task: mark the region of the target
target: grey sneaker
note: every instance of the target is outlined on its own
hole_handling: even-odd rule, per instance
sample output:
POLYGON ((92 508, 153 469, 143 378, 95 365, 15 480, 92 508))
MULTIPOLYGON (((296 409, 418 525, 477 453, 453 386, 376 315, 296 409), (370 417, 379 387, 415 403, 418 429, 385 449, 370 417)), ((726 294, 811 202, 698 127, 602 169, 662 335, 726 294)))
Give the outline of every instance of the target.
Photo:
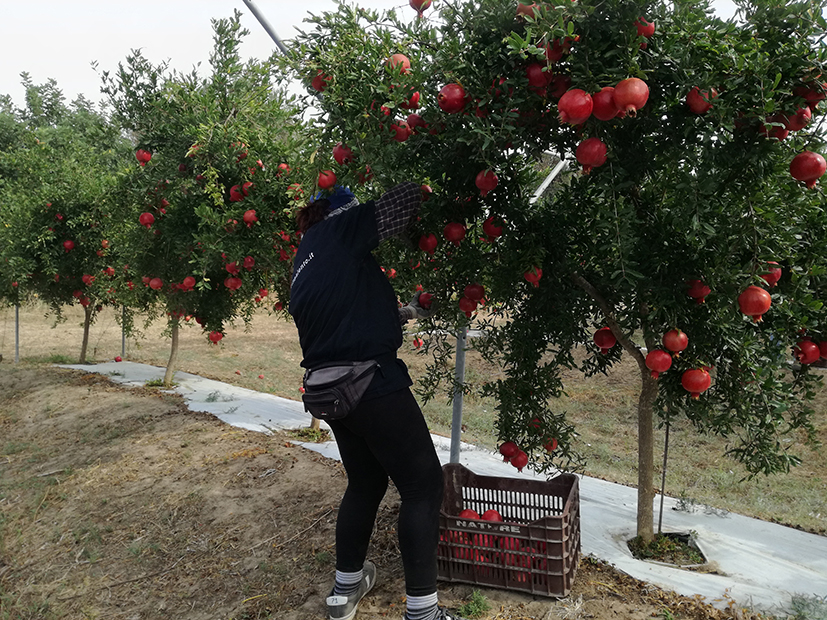
POLYGON ((359 602, 370 591, 374 585, 376 580, 376 569, 374 564, 370 561, 366 561, 363 568, 363 578, 356 592, 349 596, 340 596, 334 595, 332 590, 326 601, 328 612, 329 620, 350 620, 355 616, 359 602))

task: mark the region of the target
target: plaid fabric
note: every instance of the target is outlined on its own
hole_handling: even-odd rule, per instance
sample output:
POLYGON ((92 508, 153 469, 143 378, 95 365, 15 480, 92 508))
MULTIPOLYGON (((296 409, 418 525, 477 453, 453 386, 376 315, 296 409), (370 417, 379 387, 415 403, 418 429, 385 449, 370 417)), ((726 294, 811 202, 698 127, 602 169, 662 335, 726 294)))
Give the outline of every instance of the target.
POLYGON ((419 210, 421 203, 421 195, 420 184, 413 182, 405 182, 396 186, 384 194, 375 203, 377 226, 380 242, 390 237, 400 234, 419 210))

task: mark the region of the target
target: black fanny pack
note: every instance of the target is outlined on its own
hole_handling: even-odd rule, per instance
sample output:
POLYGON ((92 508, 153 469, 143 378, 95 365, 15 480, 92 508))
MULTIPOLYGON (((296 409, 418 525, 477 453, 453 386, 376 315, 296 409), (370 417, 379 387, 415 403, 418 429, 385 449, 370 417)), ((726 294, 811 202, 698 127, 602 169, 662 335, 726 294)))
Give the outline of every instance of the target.
POLYGON ((314 417, 323 420, 334 420, 344 418, 356 407, 370 384, 379 365, 375 360, 358 362, 333 362, 305 371, 303 382, 304 390, 302 397, 305 409, 314 417))

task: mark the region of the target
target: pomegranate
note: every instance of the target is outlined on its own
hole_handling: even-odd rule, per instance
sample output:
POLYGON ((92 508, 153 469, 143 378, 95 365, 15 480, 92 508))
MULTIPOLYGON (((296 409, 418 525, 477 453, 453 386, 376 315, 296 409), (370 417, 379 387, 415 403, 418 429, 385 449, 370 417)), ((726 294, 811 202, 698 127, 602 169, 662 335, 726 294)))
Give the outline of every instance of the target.
POLYGON ((483 170, 478 173, 475 180, 475 184, 480 191, 480 195, 484 197, 498 185, 498 177, 492 170, 483 170))
POLYGON ((714 88, 709 91, 702 91, 696 86, 694 86, 687 95, 686 102, 691 111, 696 114, 704 114, 710 110, 712 106, 711 100, 717 97, 718 93, 714 88))
POLYGON ((155 277, 156 278, 151 278, 149 282, 149 287, 153 289, 154 290, 160 290, 163 286, 163 282, 161 278, 155 277))
POLYGON ((497 510, 493 509, 488 509, 481 515, 481 519, 486 521, 495 522, 503 522, 503 518, 497 510))
POLYGON ((553 452, 557 447, 558 446, 558 442, 556 438, 552 438, 548 440, 545 442, 544 447, 548 452, 553 452))
POLYGON ((691 369, 684 372, 681 378, 682 387, 690 393, 691 398, 698 399, 701 393, 707 390, 711 384, 711 378, 708 372, 704 369, 691 369))
POLYGON ((807 188, 814 188, 818 180, 827 170, 827 163, 821 154, 810 151, 805 151, 795 156, 790 164, 790 173, 796 180, 805 182, 807 188))
POLYGON ((426 310, 431 308, 432 300, 433 294, 425 292, 420 294, 418 301, 419 305, 426 310))
POLYGON ((196 283, 196 279, 191 276, 187 276, 182 282, 182 290, 188 291, 193 289, 196 283))
POLYGON ((65 240, 62 245, 67 253, 74 249, 75 245, 74 241, 70 240, 65 240))
POLYGON ((312 88, 319 92, 323 92, 327 88, 328 84, 332 79, 332 77, 324 74, 321 70, 318 70, 316 76, 312 79, 311 84, 312 88))
POLYGON ((793 89, 793 94, 803 98, 811 111, 815 111, 816 107, 821 100, 825 99, 825 91, 827 91, 827 83, 816 84, 811 82, 803 86, 800 86, 793 89))
POLYGON ((617 342, 616 338, 609 327, 603 327, 595 332, 593 335, 593 341, 600 349, 601 354, 607 354, 609 351, 617 342))
POLYGON ((559 118, 561 122, 576 125, 583 123, 588 119, 592 112, 593 108, 593 104, 591 96, 581 89, 571 89, 563 94, 558 103, 559 118))
POLYGON ((138 149, 135 154, 136 158, 142 167, 146 165, 150 161, 152 157, 151 153, 143 149, 138 149))
POLYGON ((336 176, 334 172, 329 170, 325 170, 320 172, 318 177, 317 184, 320 189, 325 190, 330 188, 334 186, 337 180, 336 176))
POLYGON ((499 448, 499 452, 504 456, 504 462, 508 462, 512 458, 517 455, 520 450, 516 443, 512 441, 505 441, 499 448))
POLYGON ((444 86, 440 91, 437 98, 439 107, 446 113, 457 113, 462 111, 466 104, 466 93, 461 85, 455 83, 451 83, 444 86))
POLYGON ((548 92, 550 97, 554 99, 560 99, 571 86, 571 77, 568 75, 558 73, 553 75, 548 92))
POLYGON ((421 202, 427 202, 430 198, 433 193, 432 188, 428 185, 424 184, 420 186, 421 198, 421 202))
POLYGON ((252 227, 253 224, 258 221, 257 214, 256 216, 256 211, 251 209, 246 211, 243 216, 243 220, 247 225, 248 227, 252 227))
POLYGON ((244 199, 244 194, 241 189, 239 185, 235 185, 230 188, 229 193, 229 198, 231 202, 235 202, 240 201, 244 199))
POLYGON ((754 322, 758 322, 762 320, 762 315, 768 311, 771 305, 771 295, 763 289, 757 286, 751 285, 744 290, 738 297, 738 301, 741 312, 752 317, 754 322))
POLYGON ((467 318, 471 318, 472 313, 477 309, 478 302, 474 300, 467 297, 463 296, 458 303, 460 310, 465 313, 467 318))
POLYGON ((808 339, 803 339, 797 343, 793 351, 795 358, 799 363, 804 365, 816 362, 821 356, 820 350, 818 345, 808 339))
MULTIPOLYGON (((655 30, 655 26, 654 22, 649 22, 642 16, 638 18, 635 24, 636 26, 638 36, 646 38, 651 38, 654 34, 655 30)), ((646 43, 644 42, 640 45, 644 50, 646 47, 646 43)))
POLYGON ((409 127, 412 132, 416 133, 416 129, 420 127, 424 129, 428 129, 428 126, 421 116, 415 113, 413 113, 408 115, 406 121, 409 127))
POLYGON ((619 109, 614 99, 614 87, 603 87, 599 92, 592 95, 593 107, 593 115, 601 121, 610 121, 618 116, 619 109))
POLYGON ((779 141, 783 141, 788 135, 790 131, 785 127, 787 120, 784 114, 775 114, 766 118, 766 123, 763 123, 759 129, 760 134, 766 137, 776 139, 779 141))
POLYGON ((657 379, 660 373, 665 372, 672 366, 672 357, 668 352, 661 349, 655 349, 647 354, 645 361, 647 368, 650 368, 652 379, 657 379))
POLYGON ((241 187, 242 192, 244 196, 248 196, 250 191, 254 186, 255 185, 251 182, 244 182, 241 187))
POLYGON ((139 223, 149 229, 153 223, 154 223, 155 219, 153 214, 148 212, 143 212, 139 217, 139 223))
POLYGON ((525 17, 536 18, 537 14, 537 6, 535 2, 529 5, 523 4, 518 2, 516 17, 525 17))
POLYGON ((631 117, 635 117, 638 110, 645 106, 648 100, 649 94, 649 89, 647 84, 641 79, 632 77, 621 81, 615 86, 614 97, 615 103, 619 110, 623 111, 631 117))
POLYGON ((528 458, 526 453, 521 450, 514 456, 510 459, 510 463, 520 472, 528 463, 528 458))
POLYGON ((491 242, 502 235, 502 231, 503 227, 495 225, 494 220, 494 216, 489 216, 483 223, 482 227, 485 235, 487 236, 487 240, 491 242))
POLYGON ((407 122, 405 121, 395 121, 391 126, 391 131, 393 134, 393 139, 398 142, 405 142, 411 135, 412 131, 407 122))
POLYGON ((417 90, 411 94, 411 95, 408 101, 400 104, 400 108, 408 110, 416 110, 419 106, 420 94, 417 90))
POLYGON ((209 339, 211 343, 216 344, 222 340, 224 335, 217 331, 212 331, 209 335, 209 339))
POLYGON ((343 165, 350 163, 353 159, 353 151, 346 145, 340 142, 334 147, 332 152, 334 159, 338 164, 343 165))
POLYGON ((819 349, 821 357, 827 359, 827 341, 820 341, 818 344, 819 349))
POLYGON ((547 60, 552 63, 560 61, 565 54, 569 53, 572 41, 575 40, 579 40, 579 37, 572 38, 566 36, 562 42, 558 39, 554 39, 552 43, 546 45, 545 50, 547 60))
POLYGON ((809 107, 804 107, 799 109, 798 109, 794 115, 788 117, 784 116, 785 124, 785 128, 790 131, 797 131, 803 129, 811 121, 812 113, 809 107))
POLYGON ((762 274, 759 276, 767 282, 770 287, 774 287, 780 279, 782 275, 782 270, 775 261, 768 261, 767 264, 768 266, 772 265, 774 267, 769 267, 768 273, 762 274))
POLYGON ((472 509, 464 509, 459 513, 458 517, 464 519, 480 519, 480 515, 472 509))
POLYGON ((689 287, 687 293, 691 297, 695 299, 698 304, 704 303, 705 297, 711 293, 711 289, 700 280, 694 279, 687 282, 689 287))
POLYGON ((542 276, 542 269, 536 266, 533 266, 523 274, 525 279, 529 282, 535 287, 539 287, 539 281, 542 276))
POLYGON ((588 175, 592 168, 601 166, 606 162, 607 146, 598 138, 592 137, 584 140, 579 144, 576 150, 576 160, 583 165, 583 173, 588 175))
POLYGON ((409 74, 411 65, 410 60, 403 54, 398 53, 393 55, 385 62, 392 72, 402 74, 409 74))
POLYGON ((280 163, 277 167, 278 173, 277 171, 277 176, 281 176, 283 174, 289 174, 291 170, 290 166, 288 164, 284 163, 280 163))
POLYGON ((685 333, 678 329, 674 329, 664 334, 662 341, 665 347, 677 357, 688 345, 688 338, 685 333))
POLYGON ((235 276, 230 276, 224 280, 224 285, 232 291, 238 290, 242 285, 242 280, 235 276))
POLYGON ((419 248, 427 253, 432 255, 436 248, 438 243, 437 238, 434 234, 429 234, 425 235, 422 235, 419 241, 419 248))
POLYGON ((417 15, 419 18, 423 17, 423 12, 431 6, 432 0, 409 0, 409 4, 413 9, 417 11, 417 15))
POLYGON ((446 240, 453 243, 459 247, 460 241, 466 236, 466 228, 462 223, 452 222, 445 226, 443 233, 446 240))
POLYGON ((552 77, 551 71, 544 65, 540 63, 531 63, 526 68, 526 72, 529 83, 529 88, 538 95, 544 95, 552 77))
POLYGON ((479 301, 483 299, 484 295, 484 287, 478 283, 474 283, 466 286, 464 290, 464 296, 475 301, 479 301))

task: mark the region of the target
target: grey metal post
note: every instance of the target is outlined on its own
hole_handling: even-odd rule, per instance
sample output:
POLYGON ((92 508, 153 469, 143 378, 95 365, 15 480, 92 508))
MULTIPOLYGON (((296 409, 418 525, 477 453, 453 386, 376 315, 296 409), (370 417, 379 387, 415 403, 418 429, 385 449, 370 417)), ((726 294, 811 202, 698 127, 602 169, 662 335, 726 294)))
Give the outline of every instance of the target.
POLYGON ((17 303, 15 306, 15 364, 19 363, 19 306, 17 303))
POLYGON ((126 310, 124 305, 122 308, 122 328, 121 357, 124 358, 126 357, 125 353, 126 337, 125 330, 126 310))
POLYGON ((451 438, 450 455, 450 463, 459 463, 459 458, 461 435, 462 419, 463 397, 462 385, 464 385, 465 373, 465 354, 467 339, 467 327, 463 327, 457 336, 455 370, 455 387, 453 399, 453 408, 451 438))
POLYGON ((250 10, 268 34, 273 40, 282 53, 286 55, 288 51, 286 47, 283 43, 267 20, 255 5, 252 0, 243 0, 245 4, 250 10))

